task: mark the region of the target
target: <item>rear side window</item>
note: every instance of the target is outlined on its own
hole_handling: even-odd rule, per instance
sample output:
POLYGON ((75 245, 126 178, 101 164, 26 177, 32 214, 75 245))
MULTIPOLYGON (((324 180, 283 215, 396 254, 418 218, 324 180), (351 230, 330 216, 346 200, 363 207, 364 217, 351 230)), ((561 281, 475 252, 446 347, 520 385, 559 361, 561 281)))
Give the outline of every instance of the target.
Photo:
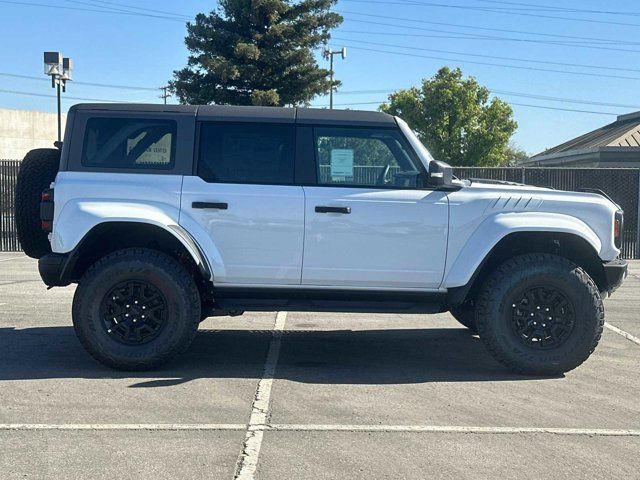
POLYGON ((199 151, 198 174, 205 181, 215 183, 292 184, 294 180, 294 126, 278 124, 241 124, 204 122, 201 126, 199 151))
POLYGON ((86 125, 82 161, 82 165, 88 167, 135 169, 150 169, 167 170, 173 167, 175 160, 175 150, 177 126, 176 122, 171 120, 162 120, 102 117, 89 119, 86 125))

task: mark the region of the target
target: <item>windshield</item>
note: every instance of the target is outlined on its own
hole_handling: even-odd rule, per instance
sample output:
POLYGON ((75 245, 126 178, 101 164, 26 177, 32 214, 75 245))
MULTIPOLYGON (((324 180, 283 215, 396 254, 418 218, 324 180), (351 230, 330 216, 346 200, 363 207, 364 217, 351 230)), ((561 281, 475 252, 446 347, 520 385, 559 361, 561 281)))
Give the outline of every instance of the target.
POLYGON ((403 133, 409 142, 420 158, 426 169, 428 169, 428 165, 430 161, 434 160, 433 156, 430 153, 414 132, 411 129, 405 121, 400 118, 396 117, 396 119, 403 133))

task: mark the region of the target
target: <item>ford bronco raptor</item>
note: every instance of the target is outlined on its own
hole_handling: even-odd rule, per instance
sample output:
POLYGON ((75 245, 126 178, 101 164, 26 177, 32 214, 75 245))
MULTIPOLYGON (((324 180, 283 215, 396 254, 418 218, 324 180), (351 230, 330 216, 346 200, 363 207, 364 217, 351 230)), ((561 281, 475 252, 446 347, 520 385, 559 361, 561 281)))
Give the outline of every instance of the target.
POLYGON ((525 374, 557 375, 579 366, 594 350, 602 334, 604 318, 603 299, 619 286, 626 275, 627 264, 619 258, 623 223, 622 210, 604 194, 561 191, 503 182, 457 180, 448 165, 435 160, 402 119, 378 112, 322 110, 299 108, 80 104, 70 109, 63 145, 29 152, 22 164, 17 184, 16 217, 21 244, 27 255, 38 259, 41 278, 50 287, 77 283, 72 311, 74 329, 85 349, 99 361, 114 368, 136 370, 157 367, 188 347, 204 317, 241 314, 245 311, 305 311, 434 313, 450 311, 460 323, 477 333, 491 355, 511 370, 525 374))

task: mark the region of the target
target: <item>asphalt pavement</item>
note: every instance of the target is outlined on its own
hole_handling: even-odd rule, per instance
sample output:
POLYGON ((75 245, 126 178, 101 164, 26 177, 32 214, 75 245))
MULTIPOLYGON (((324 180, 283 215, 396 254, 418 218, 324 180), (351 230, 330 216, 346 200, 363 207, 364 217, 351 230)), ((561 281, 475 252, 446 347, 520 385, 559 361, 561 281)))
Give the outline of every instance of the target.
POLYGON ((232 318, 211 318, 203 322, 191 350, 171 364, 155 372, 125 373, 104 368, 85 353, 74 335, 70 315, 74 287, 47 290, 38 277, 36 262, 14 252, 0 254, 0 479, 187 478, 240 479, 439 479, 640 478, 640 262, 632 263, 628 280, 605 304, 607 327, 598 349, 584 365, 562 377, 534 378, 511 374, 487 354, 479 341, 450 316, 295 313, 254 313, 232 318))

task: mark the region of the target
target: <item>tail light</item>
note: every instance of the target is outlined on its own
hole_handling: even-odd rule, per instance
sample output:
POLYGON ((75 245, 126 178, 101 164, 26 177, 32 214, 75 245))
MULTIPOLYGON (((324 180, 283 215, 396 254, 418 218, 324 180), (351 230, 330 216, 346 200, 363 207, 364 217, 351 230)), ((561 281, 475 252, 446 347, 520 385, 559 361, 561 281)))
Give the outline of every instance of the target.
POLYGON ((623 220, 623 211, 618 211, 615 213, 613 230, 615 247, 620 248, 622 244, 623 228, 624 227, 623 220))
POLYGON ((48 233, 52 231, 54 215, 54 193, 53 189, 46 189, 41 193, 40 214, 41 226, 42 230, 48 233))

